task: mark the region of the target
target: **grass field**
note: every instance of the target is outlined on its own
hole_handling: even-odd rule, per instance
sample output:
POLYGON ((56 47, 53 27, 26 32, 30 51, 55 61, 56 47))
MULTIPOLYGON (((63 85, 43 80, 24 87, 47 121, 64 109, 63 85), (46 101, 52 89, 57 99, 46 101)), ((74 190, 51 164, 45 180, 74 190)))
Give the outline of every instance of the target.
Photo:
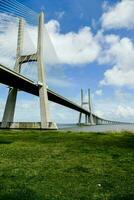
POLYGON ((60 132, 21 131, 0 131, 0 200, 134 200, 134 134, 130 133, 82 133, 60 132))

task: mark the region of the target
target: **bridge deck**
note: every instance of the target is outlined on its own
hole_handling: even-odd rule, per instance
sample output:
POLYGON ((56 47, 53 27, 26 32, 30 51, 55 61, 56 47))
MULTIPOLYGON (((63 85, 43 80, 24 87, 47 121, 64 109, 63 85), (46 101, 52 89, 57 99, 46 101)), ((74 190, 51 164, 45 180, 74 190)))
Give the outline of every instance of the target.
MULTIPOLYGON (((36 84, 36 83, 20 74, 19 74, 12 70, 2 65, 0 65, 0 83, 7 85, 11 87, 13 87, 23 91, 34 95, 39 96, 39 85, 36 84)), ((51 101, 59 104, 72 109, 89 115, 91 113, 73 102, 62 96, 56 93, 49 89, 47 89, 48 93, 48 99, 51 101)))
MULTIPOLYGON (((34 95, 39 96, 39 85, 35 83, 35 82, 16 72, 0 64, 0 83, 10 86, 31 94, 34 95)), ((90 112, 78 105, 64 97, 56 93, 49 89, 47 89, 48 95, 48 99, 53 102, 57 103, 61 105, 69 108, 82 113, 85 114, 90 115, 90 112)), ((120 122, 108 120, 101 118, 93 114, 93 117, 98 120, 101 120, 101 123, 110 123, 114 124, 121 123, 121 124, 125 122, 120 122)), ((128 124, 130 123, 125 123, 128 124)))

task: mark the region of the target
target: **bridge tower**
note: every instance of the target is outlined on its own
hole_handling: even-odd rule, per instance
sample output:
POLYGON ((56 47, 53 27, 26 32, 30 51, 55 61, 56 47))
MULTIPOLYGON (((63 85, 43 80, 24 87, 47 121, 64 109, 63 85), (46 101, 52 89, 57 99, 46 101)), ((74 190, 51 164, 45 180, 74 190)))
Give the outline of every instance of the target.
MULTIPOLYGON (((16 102, 17 96, 17 89, 15 88, 9 88, 8 96, 7 99, 5 108, 4 113, 2 120, 2 124, 1 127, 4 128, 9 128, 9 123, 12 122, 13 122, 14 115, 16 102)), ((20 73, 21 67, 21 63, 18 61, 21 59, 19 59, 22 53, 23 48, 23 44, 24 28, 24 23, 23 19, 20 19, 19 21, 18 34, 17 47, 16 60, 14 68, 14 72, 15 71, 18 73, 20 73)))
MULTIPOLYGON (((41 127, 42 129, 53 128, 57 128, 55 123, 50 122, 49 108, 48 103, 48 96, 47 92, 46 79, 44 65, 44 46, 43 48, 44 40, 44 14, 42 11, 39 16, 38 33, 37 51, 35 54, 27 55, 22 55, 23 48, 24 30, 24 20, 22 19, 19 20, 18 34, 17 47, 16 61, 14 69, 17 73, 21 73, 21 66, 23 63, 30 62, 37 62, 38 66, 38 80, 39 86, 38 84, 39 90, 40 107, 41 123, 41 127)), ((10 123, 13 122, 17 95, 17 89, 15 88, 10 88, 9 90, 5 108, 3 117, 2 122, 2 128, 10 128, 10 123)))
MULTIPOLYGON (((92 114, 91 99, 90 89, 88 89, 88 101, 84 101, 83 89, 81 89, 81 107, 84 107, 84 105, 88 105, 88 110, 90 111, 90 115, 86 115, 85 113, 85 124, 86 124, 89 125, 87 124, 93 125, 94 123, 93 115, 92 114)), ((80 113, 79 116, 79 124, 83 123, 82 122, 82 113, 80 113)))

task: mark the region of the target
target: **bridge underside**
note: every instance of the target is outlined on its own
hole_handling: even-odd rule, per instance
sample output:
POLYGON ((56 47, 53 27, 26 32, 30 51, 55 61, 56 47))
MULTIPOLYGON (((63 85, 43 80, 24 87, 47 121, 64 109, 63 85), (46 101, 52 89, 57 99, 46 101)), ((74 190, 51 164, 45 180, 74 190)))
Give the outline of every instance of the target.
MULTIPOLYGON (((19 74, 8 68, 0 64, 0 83, 7 85, 11 87, 17 88, 19 90, 29 93, 33 95, 39 96, 39 88, 40 86, 34 82, 20 74, 19 74)), ((82 113, 88 116, 90 116, 90 112, 86 110, 80 106, 58 94, 49 89, 47 89, 48 95, 48 99, 53 102, 57 103, 61 105, 69 108, 82 113)), ((121 122, 111 121, 100 118, 97 116, 93 114, 94 124, 110 124, 123 123, 121 122)))
MULTIPOLYGON (((0 83, 7 85, 11 87, 13 87, 25 92, 29 93, 33 95, 39 96, 39 88, 40 86, 34 82, 27 78, 22 75, 21 75, 17 73, 12 70, 9 69, 4 66, 0 65, 0 83)), ((89 112, 83 108, 82 108, 78 105, 58 94, 49 89, 47 89, 48 93, 48 99, 51 101, 59 104, 77 111, 82 113, 85 114, 89 115, 91 113, 89 112)))

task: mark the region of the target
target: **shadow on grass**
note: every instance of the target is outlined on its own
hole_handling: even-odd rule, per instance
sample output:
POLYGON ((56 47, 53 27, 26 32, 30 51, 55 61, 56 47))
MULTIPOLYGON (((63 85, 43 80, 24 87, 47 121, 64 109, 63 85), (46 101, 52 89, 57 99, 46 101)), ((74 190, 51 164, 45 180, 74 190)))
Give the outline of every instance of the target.
POLYGON ((0 200, 44 200, 46 199, 42 198, 35 193, 35 192, 30 189, 26 188, 22 188, 20 189, 16 190, 18 189, 8 192, 4 192, 6 193, 2 192, 0 194, 0 200))
POLYGON ((125 135, 120 138, 114 138, 108 141, 107 140, 107 145, 104 141, 104 145, 113 146, 115 146, 121 148, 130 149, 134 149, 134 135, 125 135))
POLYGON ((3 140, 0 140, 0 145, 3 144, 9 144, 13 143, 13 141, 5 139, 1 139, 3 140))
POLYGON ((122 196, 120 195, 116 195, 109 199, 112 200, 134 200, 134 194, 127 194, 123 195, 122 196))
POLYGON ((41 134, 40 135, 35 133, 36 134, 30 133, 32 134, 24 134, 12 135, 12 140, 6 136, 0 138, 0 144, 10 144, 16 141, 31 142, 37 142, 43 144, 51 144, 49 145, 56 144, 61 144, 59 143, 66 145, 66 147, 73 147, 71 146, 78 148, 84 146, 82 145, 86 145, 87 147, 85 150, 87 154, 89 149, 88 147, 92 147, 95 148, 100 146, 107 147, 116 147, 123 148, 134 149, 134 134, 132 134, 128 132, 124 132, 119 134, 111 133, 99 133, 101 132, 95 133, 70 133, 54 132, 50 133, 46 132, 45 134, 41 132, 41 134))
MULTIPOLYGON (((97 150, 101 148, 101 150, 109 149, 115 147, 115 148, 126 149, 134 149, 134 135, 125 135, 121 136, 107 135, 106 136, 101 134, 102 135, 96 134, 98 135, 94 134, 96 135, 92 135, 92 137, 81 137, 73 139, 72 137, 70 140, 71 141, 66 144, 67 150, 68 151, 72 151, 72 147, 73 147, 73 151, 77 151, 76 150, 83 153, 89 153, 91 149, 95 149, 97 150)), ((117 157, 121 155, 113 155, 113 156, 117 157)))

